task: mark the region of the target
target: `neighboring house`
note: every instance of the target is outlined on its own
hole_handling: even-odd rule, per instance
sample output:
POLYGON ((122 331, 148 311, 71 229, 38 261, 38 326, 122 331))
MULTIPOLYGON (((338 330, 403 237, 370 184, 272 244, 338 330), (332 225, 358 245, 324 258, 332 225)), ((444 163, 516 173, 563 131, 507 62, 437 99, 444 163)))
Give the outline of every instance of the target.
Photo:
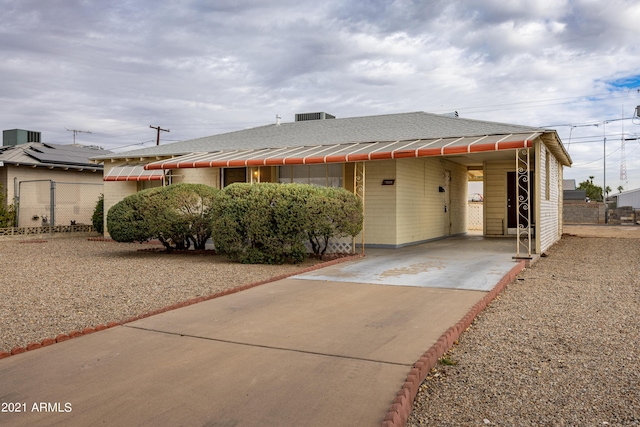
MULTIPOLYGON (((91 162, 88 158, 111 153, 104 150, 82 146, 49 144, 38 142, 27 142, 15 138, 16 131, 3 131, 3 145, 0 149, 0 183, 6 199, 6 204, 17 204, 19 216, 18 226, 23 227, 49 225, 65 225, 85 223, 91 225, 91 217, 97 201, 103 190, 102 165, 91 162)), ((40 132, 19 131, 17 135, 28 132, 31 138, 40 140, 40 132)))
POLYGON ((635 209, 640 209, 640 189, 634 189, 621 192, 617 194, 612 195, 608 198, 614 199, 617 207, 631 207, 635 209))
POLYGON ((563 192, 564 204, 571 203, 583 203, 587 201, 586 190, 579 190, 573 189, 575 190, 564 190, 563 192))
POLYGON ((543 252, 560 238, 562 233, 562 206, 563 166, 571 166, 571 160, 555 130, 466 119, 420 112, 337 119, 325 113, 298 114, 294 123, 280 123, 117 154, 95 157, 93 161, 105 163, 105 211, 128 195, 150 186, 182 182, 203 183, 219 188, 234 182, 298 182, 347 188, 363 199, 365 210, 364 244, 369 247, 399 247, 467 233, 468 179, 484 181, 483 232, 485 236, 517 236, 516 254, 524 257, 543 252))
POLYGON ((576 186, 575 179, 566 179, 564 180, 563 181, 563 190, 565 191, 576 190, 576 186))

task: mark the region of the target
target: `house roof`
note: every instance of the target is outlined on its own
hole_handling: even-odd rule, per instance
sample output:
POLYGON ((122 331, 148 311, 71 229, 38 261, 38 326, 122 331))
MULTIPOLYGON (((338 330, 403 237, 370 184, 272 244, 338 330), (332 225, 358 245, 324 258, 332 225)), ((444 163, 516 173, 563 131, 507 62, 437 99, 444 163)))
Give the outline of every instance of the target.
POLYGON ((90 158, 100 154, 110 153, 109 151, 80 146, 38 143, 32 142, 10 146, 6 146, 0 147, 0 159, 4 164, 17 165, 24 165, 33 167, 60 168, 65 169, 88 170, 102 170, 103 166, 91 161, 90 158))
POLYGON ((516 134, 539 133, 546 144, 563 165, 571 165, 571 160, 555 130, 526 126, 484 121, 420 112, 405 113, 335 119, 301 121, 268 125, 237 131, 115 154, 109 154, 93 157, 94 161, 103 161, 109 159, 120 159, 155 160, 196 153, 205 153, 270 149, 322 146, 336 146, 346 144, 445 139, 471 137, 502 136, 516 134))
POLYGON ((635 193, 640 192, 640 188, 636 188, 638 189, 625 190, 621 192, 614 195, 612 196, 626 195, 635 193))

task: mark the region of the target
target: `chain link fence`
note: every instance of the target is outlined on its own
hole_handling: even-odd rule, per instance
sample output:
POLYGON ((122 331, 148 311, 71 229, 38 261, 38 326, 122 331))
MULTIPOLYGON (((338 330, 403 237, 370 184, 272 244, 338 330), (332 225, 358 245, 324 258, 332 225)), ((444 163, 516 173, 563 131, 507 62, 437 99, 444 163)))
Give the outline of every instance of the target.
POLYGON ((50 180, 19 181, 17 196, 17 227, 47 227, 85 225, 91 225, 93 213, 97 202, 103 191, 103 185, 99 183, 82 183, 58 182, 50 180))

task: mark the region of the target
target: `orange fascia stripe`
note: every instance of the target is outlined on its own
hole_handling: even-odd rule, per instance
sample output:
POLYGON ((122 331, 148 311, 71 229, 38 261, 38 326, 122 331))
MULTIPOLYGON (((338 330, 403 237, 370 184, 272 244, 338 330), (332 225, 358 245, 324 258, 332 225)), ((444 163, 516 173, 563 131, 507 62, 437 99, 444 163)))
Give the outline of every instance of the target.
POLYGON ((161 170, 165 168, 165 164, 167 163, 163 163, 161 164, 148 164, 143 166, 143 169, 148 170, 161 170))
POLYGON ((143 181, 162 180, 162 176, 154 176, 138 177, 121 176, 117 177, 107 177, 103 180, 112 182, 117 181, 143 181))
POLYGON ((372 153, 367 157, 371 160, 381 160, 389 159, 393 158, 391 152, 387 152, 384 151, 380 152, 372 153))
POLYGON ((508 149, 523 148, 532 147, 532 142, 528 140, 523 140, 525 141, 510 141, 502 142, 498 143, 498 148, 501 149, 508 149))
POLYGON ((468 147, 469 146, 465 145, 464 146, 444 147, 442 151, 443 151, 445 155, 452 154, 457 154, 468 153, 468 147))
MULTIPOLYGON (((369 159, 369 154, 363 153, 355 153, 351 154, 348 154, 344 156, 343 157, 345 162, 361 161, 365 161, 369 159)), ((342 161, 337 161, 340 162, 342 161)))
POLYGON ((210 167, 211 162, 207 161, 198 161, 194 162, 181 162, 173 164, 168 164, 168 168, 167 165, 163 165, 163 167, 171 169, 188 168, 199 168, 210 167))
POLYGON ((298 165, 305 164, 304 162, 304 158, 285 158, 284 160, 284 164, 289 165, 298 165))
POLYGON ((302 160, 304 160, 304 164, 320 164, 325 163, 325 159, 322 157, 312 157, 310 158, 306 158, 302 160))
POLYGON ((246 165, 249 166, 264 166, 267 159, 250 159, 246 161, 246 165))
POLYGON ((396 159, 403 158, 415 158, 416 156, 415 150, 399 150, 391 153, 392 157, 392 158, 396 159))
POLYGON ((268 158, 270 159, 265 159, 264 164, 266 166, 283 165, 284 163, 284 159, 282 158, 268 158))
POLYGON ((472 153, 476 152, 497 151, 507 149, 511 149, 531 147, 532 145, 531 141, 509 141, 501 143, 498 143, 498 149, 496 149, 496 143, 492 143, 476 144, 469 147, 469 152, 472 153))
POLYGON ((235 167, 233 166, 239 167, 246 166, 245 160, 229 160, 226 162, 228 167, 235 167))
POLYGON ((339 163, 345 161, 347 156, 343 155, 331 155, 323 158, 324 162, 327 163, 339 163))
POLYGON ((417 152, 417 157, 425 157, 436 156, 440 156, 442 152, 440 151, 443 150, 439 147, 437 148, 429 148, 419 149, 417 152))

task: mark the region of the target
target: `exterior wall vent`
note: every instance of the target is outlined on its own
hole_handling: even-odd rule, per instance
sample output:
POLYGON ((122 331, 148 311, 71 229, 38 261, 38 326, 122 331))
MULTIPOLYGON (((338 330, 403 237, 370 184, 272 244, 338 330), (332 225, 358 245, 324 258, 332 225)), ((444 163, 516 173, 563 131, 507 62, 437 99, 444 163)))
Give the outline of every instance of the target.
POLYGON ((300 121, 321 120, 331 119, 335 119, 335 116, 332 115, 324 112, 316 112, 312 113, 299 113, 295 114, 295 120, 296 122, 300 121))

